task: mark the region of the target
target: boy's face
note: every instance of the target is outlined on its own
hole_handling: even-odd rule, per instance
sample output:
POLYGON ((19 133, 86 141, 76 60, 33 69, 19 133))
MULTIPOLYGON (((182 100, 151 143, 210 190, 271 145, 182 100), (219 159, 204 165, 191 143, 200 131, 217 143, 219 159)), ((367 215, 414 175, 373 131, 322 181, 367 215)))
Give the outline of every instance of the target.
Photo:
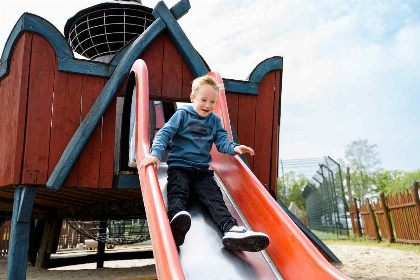
POLYGON ((216 101, 217 101, 218 93, 216 89, 215 89, 211 86, 207 84, 203 84, 200 88, 196 93, 197 94, 191 94, 190 98, 192 103, 195 110, 201 117, 205 117, 212 113, 215 107, 216 101))

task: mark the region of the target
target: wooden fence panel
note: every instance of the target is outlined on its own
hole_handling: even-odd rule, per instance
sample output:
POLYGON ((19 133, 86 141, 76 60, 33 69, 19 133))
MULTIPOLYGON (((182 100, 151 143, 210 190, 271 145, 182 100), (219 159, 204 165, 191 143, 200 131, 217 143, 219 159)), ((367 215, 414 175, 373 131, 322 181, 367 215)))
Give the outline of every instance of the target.
POLYGON ((11 220, 7 221, 0 227, 0 257, 6 257, 8 254, 9 248, 9 244, 11 225, 11 220))
POLYGON ((390 211, 395 229, 395 240, 398 242, 416 244, 420 244, 420 206, 418 190, 418 184, 419 183, 415 182, 411 191, 402 192, 392 195, 387 195, 388 201, 388 207, 390 211))
POLYGON ((394 242, 394 236, 390 218, 389 214, 389 210, 385 200, 384 194, 385 193, 381 192, 380 197, 380 202, 373 203, 373 205, 374 211, 376 215, 379 228, 382 240, 390 242, 394 242))
POLYGON ((365 204, 361 204, 360 209, 360 213, 363 220, 364 228, 364 235, 366 239, 370 239, 374 240, 381 241, 381 238, 380 238, 375 216, 372 209, 368 199, 366 199, 365 204))
POLYGON ((362 235, 361 227, 360 222, 359 211, 357 207, 357 202, 356 198, 354 198, 354 202, 351 206, 350 204, 350 215, 351 219, 352 227, 353 234, 357 237, 361 237, 362 235))

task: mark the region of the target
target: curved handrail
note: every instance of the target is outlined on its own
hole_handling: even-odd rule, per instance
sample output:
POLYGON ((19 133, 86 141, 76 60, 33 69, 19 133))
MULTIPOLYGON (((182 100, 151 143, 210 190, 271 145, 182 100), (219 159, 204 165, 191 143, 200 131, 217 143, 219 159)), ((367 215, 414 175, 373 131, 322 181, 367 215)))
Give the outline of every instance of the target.
MULTIPOLYGON (((351 279, 336 269, 329 263, 325 259, 309 240, 280 207, 264 187, 258 179, 240 158, 237 154, 235 157, 219 153, 213 148, 211 154, 213 159, 211 165, 214 171, 219 175, 233 199, 249 223, 255 231, 259 231, 267 233, 270 237, 271 243, 266 249, 272 260, 282 275, 286 279, 351 279)), ((214 112, 221 118, 223 125, 231 136, 230 129, 228 111, 224 90, 221 90, 214 112)), ((223 83, 219 73, 211 72, 207 75, 213 76, 219 83, 223 83)))
POLYGON ((142 194, 150 232, 156 266, 157 275, 159 279, 185 279, 169 223, 155 168, 151 165, 142 168, 138 165, 144 157, 149 153, 150 146, 149 141, 149 97, 148 74, 147 67, 144 61, 139 59, 135 61, 130 72, 135 73, 136 93, 136 119, 135 123, 136 143, 136 160, 141 184, 142 194))

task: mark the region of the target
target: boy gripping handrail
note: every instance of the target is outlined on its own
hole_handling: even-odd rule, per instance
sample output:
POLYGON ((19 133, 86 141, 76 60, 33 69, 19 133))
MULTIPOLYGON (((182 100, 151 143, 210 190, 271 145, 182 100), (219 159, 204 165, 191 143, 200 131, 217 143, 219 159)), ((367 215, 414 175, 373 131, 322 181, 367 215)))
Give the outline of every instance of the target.
POLYGON ((168 142, 172 140, 171 148, 167 159, 168 169, 168 214, 176 246, 184 244, 185 236, 191 225, 191 217, 186 208, 190 190, 194 191, 201 202, 206 206, 217 226, 224 234, 222 242, 226 249, 239 250, 256 252, 265 249, 269 244, 269 237, 263 233, 250 231, 238 224, 226 207, 221 191, 213 177, 214 172, 208 168, 212 159, 210 153, 213 142, 218 151, 231 155, 248 153, 254 155, 253 149, 244 145, 240 145, 229 140, 227 131, 223 128, 219 117, 213 113, 221 86, 216 80, 209 76, 202 76, 194 80, 192 84, 192 92, 190 96, 192 104, 181 107, 158 132, 152 145, 151 152, 140 162, 140 167, 155 163, 158 168, 168 142))

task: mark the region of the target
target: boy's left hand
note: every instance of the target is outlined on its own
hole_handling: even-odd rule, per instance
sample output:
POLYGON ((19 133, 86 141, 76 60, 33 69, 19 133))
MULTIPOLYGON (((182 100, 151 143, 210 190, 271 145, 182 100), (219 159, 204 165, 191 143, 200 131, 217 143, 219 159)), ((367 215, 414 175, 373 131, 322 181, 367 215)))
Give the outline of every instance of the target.
POLYGON ((234 148, 234 150, 237 154, 241 154, 248 153, 252 156, 254 155, 254 150, 251 148, 247 146, 243 145, 239 145, 234 148))

